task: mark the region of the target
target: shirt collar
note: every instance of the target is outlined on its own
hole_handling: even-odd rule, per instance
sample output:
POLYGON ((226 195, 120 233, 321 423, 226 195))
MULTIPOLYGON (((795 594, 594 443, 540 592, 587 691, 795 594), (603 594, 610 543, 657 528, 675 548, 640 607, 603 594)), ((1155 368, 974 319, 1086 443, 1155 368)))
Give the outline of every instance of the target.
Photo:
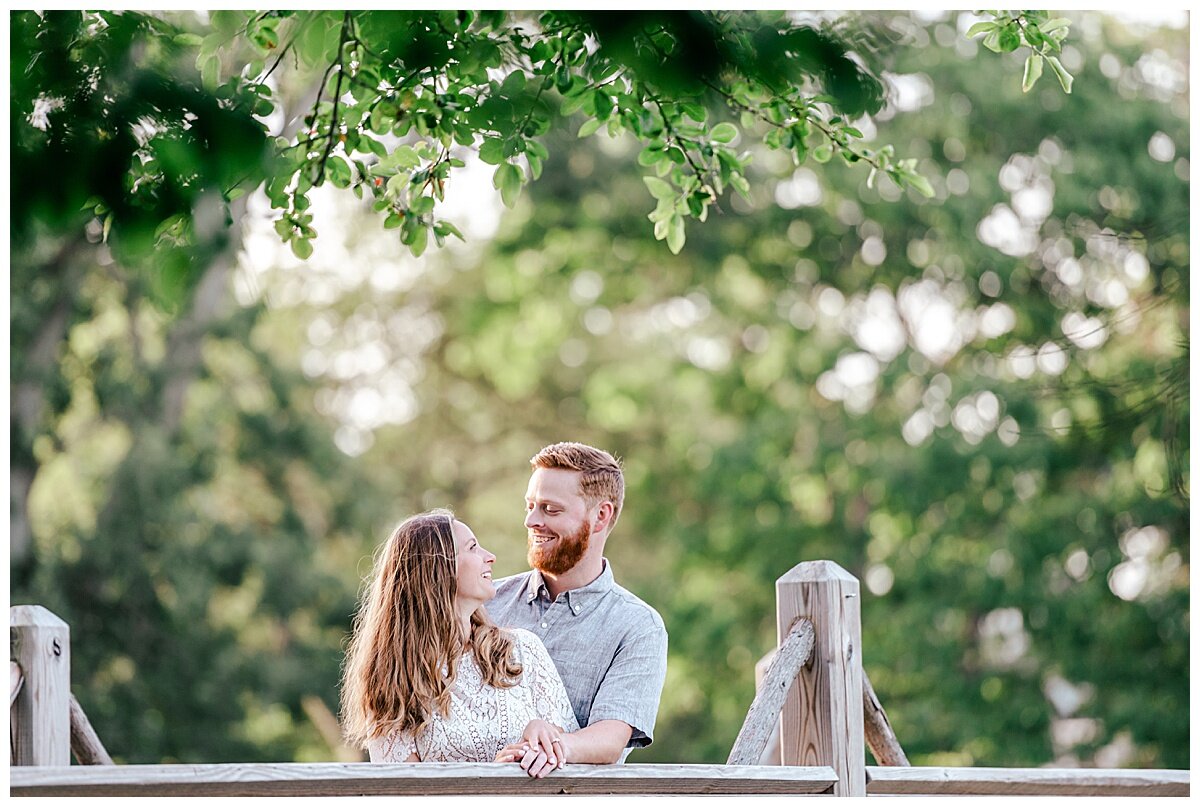
MULTIPOLYGON (((606 558, 602 558, 602 572, 596 579, 584 586, 566 592, 567 602, 573 609, 577 606, 582 607, 600 598, 614 587, 615 583, 610 564, 606 558)), ((549 598, 549 591, 541 574, 537 569, 531 570, 527 584, 525 594, 526 602, 531 603, 540 596, 544 590, 549 598)))

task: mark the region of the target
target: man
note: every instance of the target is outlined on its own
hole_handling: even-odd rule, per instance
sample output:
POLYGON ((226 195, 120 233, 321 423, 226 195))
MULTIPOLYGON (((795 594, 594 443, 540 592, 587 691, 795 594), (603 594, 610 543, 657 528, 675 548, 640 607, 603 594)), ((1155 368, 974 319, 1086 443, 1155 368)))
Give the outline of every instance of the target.
POLYGON ((616 583, 603 550, 622 509, 625 483, 619 462, 607 452, 579 443, 567 442, 546 446, 531 459, 533 470, 526 496, 528 560, 533 570, 496 581, 497 595, 486 606, 496 624, 528 629, 543 641, 563 680, 581 730, 562 736, 562 748, 533 748, 521 763, 531 775, 541 776, 556 766, 551 760, 561 753, 569 763, 622 763, 630 750, 650 744, 666 670, 667 636, 663 622, 656 610, 616 583))

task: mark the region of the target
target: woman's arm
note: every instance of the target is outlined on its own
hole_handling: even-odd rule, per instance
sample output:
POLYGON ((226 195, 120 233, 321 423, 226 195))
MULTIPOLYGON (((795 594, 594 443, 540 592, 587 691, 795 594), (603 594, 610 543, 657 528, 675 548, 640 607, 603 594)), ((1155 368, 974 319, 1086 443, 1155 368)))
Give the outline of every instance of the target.
POLYGON ((421 762, 415 743, 410 736, 394 733, 384 737, 373 738, 368 743, 367 747, 369 760, 376 763, 412 763, 421 762))

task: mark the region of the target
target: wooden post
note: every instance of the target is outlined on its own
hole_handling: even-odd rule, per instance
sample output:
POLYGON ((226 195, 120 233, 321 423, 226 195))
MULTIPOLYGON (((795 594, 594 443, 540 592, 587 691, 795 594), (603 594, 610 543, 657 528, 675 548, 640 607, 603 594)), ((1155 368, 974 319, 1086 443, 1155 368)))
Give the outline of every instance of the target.
POLYGON ((10 630, 11 656, 20 666, 25 681, 12 707, 11 717, 14 723, 13 762, 20 766, 70 766, 70 661, 69 626, 45 608, 34 605, 10 606, 10 630))
POLYGON ((785 703, 781 717, 781 756, 783 765, 828 765, 839 775, 831 793, 836 796, 866 796, 866 784, 861 653, 861 631, 858 580, 831 560, 799 563, 777 581, 777 621, 779 642, 783 641, 798 617, 810 619, 816 633, 812 664, 801 669, 785 703))

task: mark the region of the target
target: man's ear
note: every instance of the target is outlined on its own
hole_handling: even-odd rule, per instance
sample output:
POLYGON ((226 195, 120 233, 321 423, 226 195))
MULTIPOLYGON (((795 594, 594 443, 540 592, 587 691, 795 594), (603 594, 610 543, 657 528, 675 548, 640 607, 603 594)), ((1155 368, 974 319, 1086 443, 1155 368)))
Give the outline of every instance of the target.
POLYGON ((593 532, 606 531, 611 528, 614 509, 612 502, 606 500, 599 502, 598 511, 595 524, 593 528, 593 532))

